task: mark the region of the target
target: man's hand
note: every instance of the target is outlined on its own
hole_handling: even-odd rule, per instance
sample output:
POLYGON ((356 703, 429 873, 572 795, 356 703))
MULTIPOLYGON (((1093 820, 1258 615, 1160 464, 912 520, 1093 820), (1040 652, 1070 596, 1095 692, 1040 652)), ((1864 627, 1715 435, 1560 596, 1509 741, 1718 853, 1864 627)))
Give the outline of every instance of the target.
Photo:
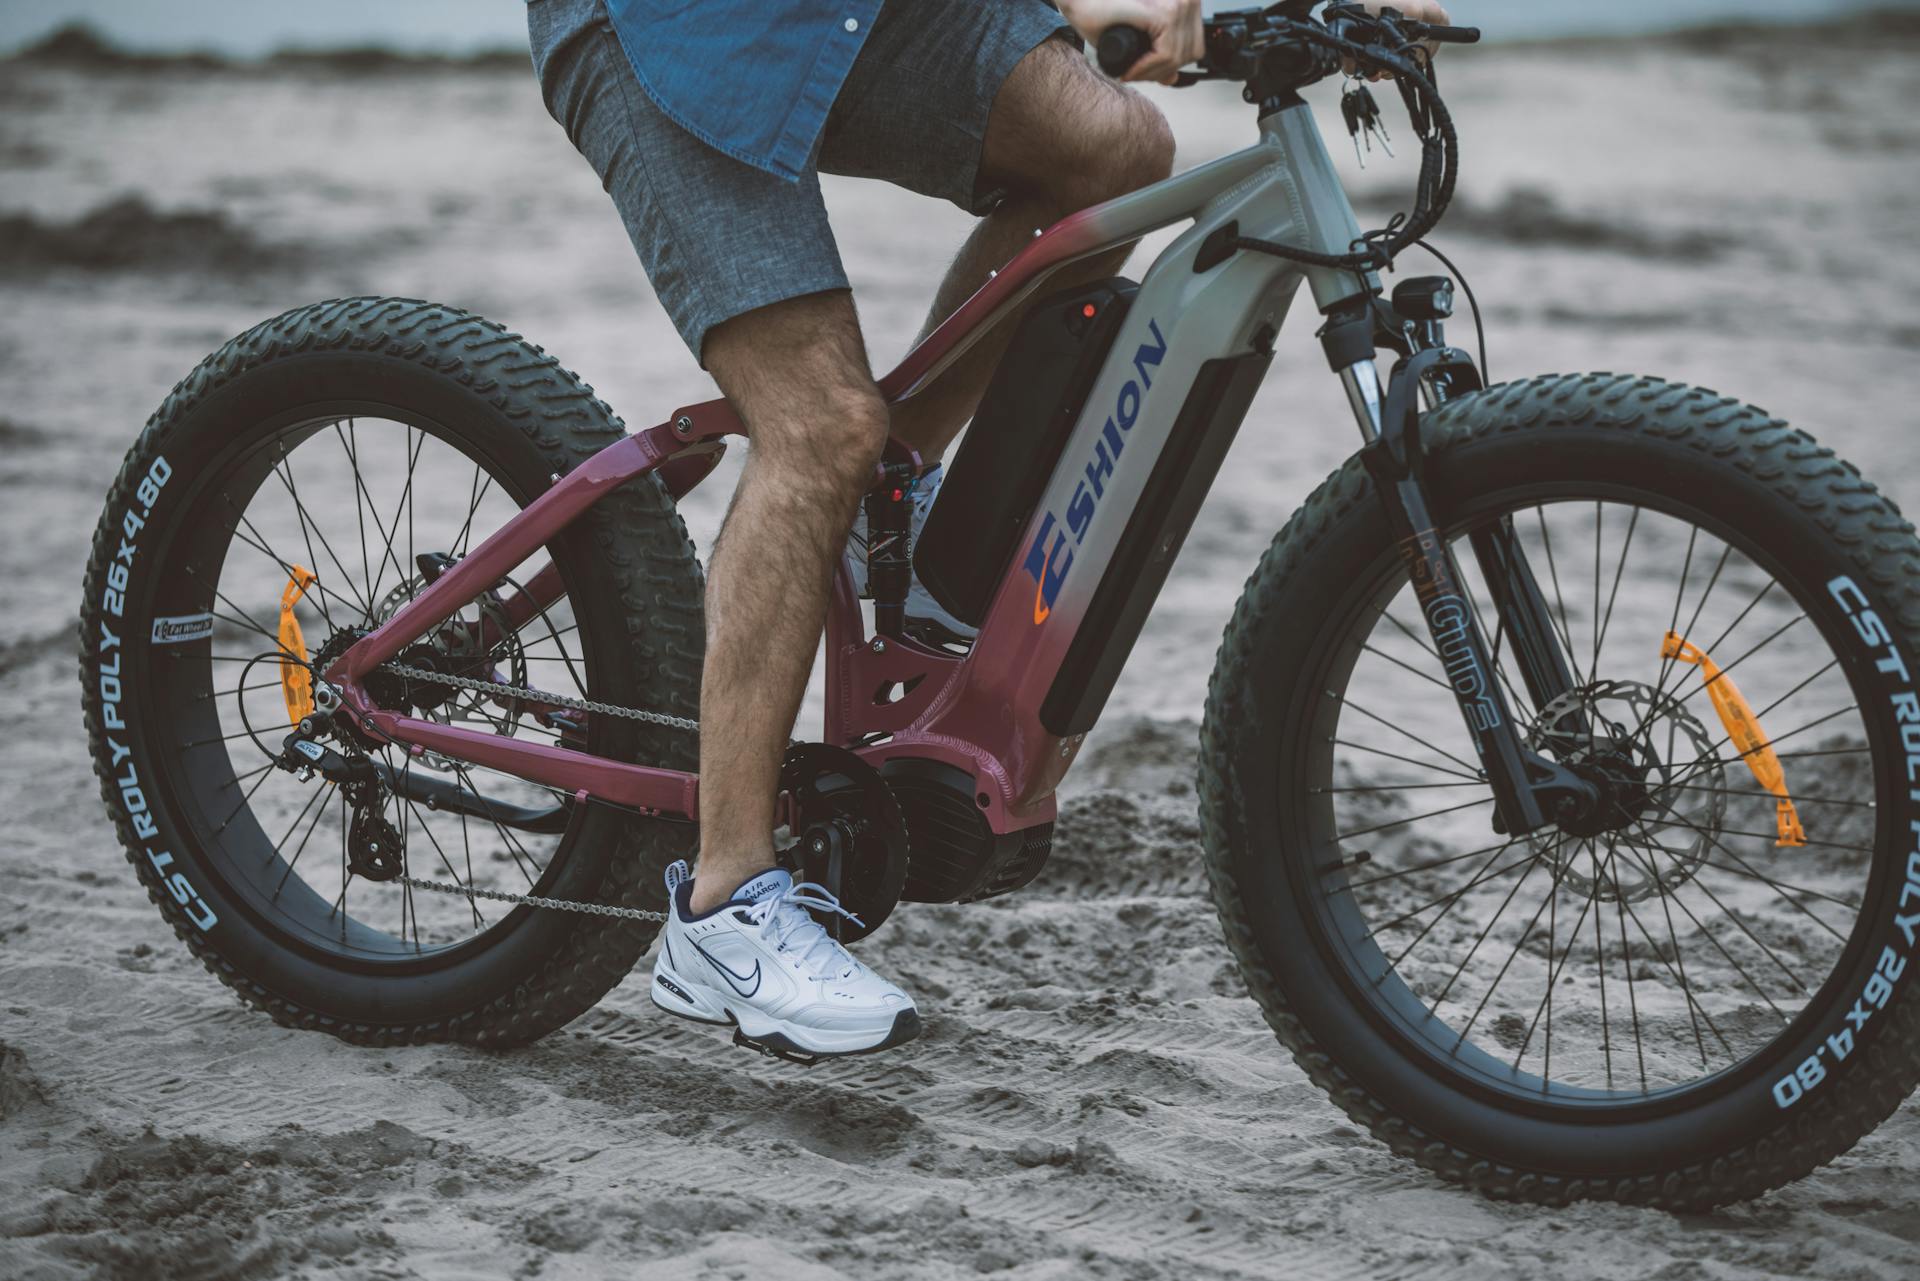
MULTIPOLYGON (((1173 83, 1181 67, 1202 58, 1205 49, 1200 0, 1058 0, 1063 17, 1090 43, 1097 42, 1101 34, 1111 26, 1124 25, 1139 28, 1152 39, 1151 49, 1124 74, 1122 80, 1173 83)), ((1425 0, 1405 0, 1409 7, 1416 7, 1425 0)))
MULTIPOLYGON (((1438 0, 1363 0, 1363 7, 1371 14, 1376 15, 1386 8, 1397 9, 1403 18, 1436 26, 1451 26, 1451 17, 1438 0)), ((1423 43, 1429 63, 1438 51, 1437 43, 1429 41, 1423 43)), ((1369 79, 1376 80, 1383 78, 1381 72, 1369 74, 1369 79)), ((1353 69, 1350 65, 1347 69, 1350 74, 1353 69)))

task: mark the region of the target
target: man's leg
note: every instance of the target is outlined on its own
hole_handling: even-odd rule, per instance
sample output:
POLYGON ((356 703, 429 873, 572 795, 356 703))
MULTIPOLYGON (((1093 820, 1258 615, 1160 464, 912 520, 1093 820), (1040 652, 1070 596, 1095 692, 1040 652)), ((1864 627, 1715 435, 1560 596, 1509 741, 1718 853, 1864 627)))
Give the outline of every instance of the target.
MULTIPOLYGON (((1068 42, 1051 38, 1030 52, 1006 79, 992 103, 978 183, 981 190, 1005 190, 1004 201, 977 225, 950 268, 934 299, 922 337, 952 313, 1040 230, 1067 215, 1163 179, 1171 173, 1175 143, 1165 118, 1142 94, 1102 77, 1068 42)), ((930 460, 939 458, 969 420, 1019 319, 1015 316, 980 341, 932 387, 894 411, 893 432, 930 460)), ((1130 251, 1123 249, 1066 268, 1054 277, 1049 289, 1102 278, 1118 270, 1130 251)))
POLYGON ((709 564, 706 609, 707 642, 700 711, 700 854, 691 907, 698 914, 722 903, 742 880, 773 865, 771 842, 779 764, 799 707, 824 623, 830 585, 860 498, 867 488, 888 434, 888 411, 874 384, 849 293, 838 291, 790 299, 737 316, 709 331, 702 350, 708 369, 749 430, 748 460, 709 564))

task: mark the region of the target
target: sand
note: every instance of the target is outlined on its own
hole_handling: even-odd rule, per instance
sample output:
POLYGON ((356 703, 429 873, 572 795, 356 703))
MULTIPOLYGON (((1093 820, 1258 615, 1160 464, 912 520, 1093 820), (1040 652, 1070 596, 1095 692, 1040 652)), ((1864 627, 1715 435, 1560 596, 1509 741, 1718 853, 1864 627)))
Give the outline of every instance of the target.
MULTIPOLYGON (((1920 1266, 1920 1111, 1913 1103, 1828 1169, 1758 1202, 1699 1217, 1592 1204, 1554 1212, 1496 1204, 1437 1183, 1359 1132, 1292 1065, 1241 991, 1204 893, 1191 779, 1197 717, 1216 639, 1246 574, 1285 515, 1355 443, 1337 391, 1296 316, 1271 379, 1065 798, 1054 861, 1028 892, 980 906, 904 908, 863 950, 920 996, 929 1029, 905 1052, 804 1071, 762 1060, 651 1009, 640 970, 575 1027, 511 1055, 444 1047, 368 1050, 281 1029, 241 1007, 184 953, 134 882, 99 808, 79 732, 70 647, 81 567, 101 495, 139 423, 197 358, 255 320, 312 298, 368 291, 444 298, 520 328, 577 368, 635 425, 711 392, 655 305, 603 195, 513 67, 355 70, 326 65, 0 69, 0 570, 9 585, 0 638, 0 1006, 0 1277, 1005 1276, 1030 1277, 1891 1276, 1920 1266)), ((1486 304, 1496 375, 1601 367, 1656 372, 1734 391, 1810 428, 1906 501, 1920 450, 1909 431, 1920 331, 1920 262, 1906 249, 1920 196, 1913 42, 1747 36, 1730 49, 1596 42, 1450 56, 1447 84, 1468 144, 1459 228, 1443 238, 1486 304)), ((880 366, 897 356, 964 221, 958 213, 871 184, 831 183, 828 192, 880 366)), ((1163 96, 1189 165, 1238 145, 1251 123, 1225 92, 1163 96)), ((709 543, 736 460, 687 505, 696 540, 709 543)), ((1405 163, 1356 174, 1356 190, 1390 199, 1405 163)))

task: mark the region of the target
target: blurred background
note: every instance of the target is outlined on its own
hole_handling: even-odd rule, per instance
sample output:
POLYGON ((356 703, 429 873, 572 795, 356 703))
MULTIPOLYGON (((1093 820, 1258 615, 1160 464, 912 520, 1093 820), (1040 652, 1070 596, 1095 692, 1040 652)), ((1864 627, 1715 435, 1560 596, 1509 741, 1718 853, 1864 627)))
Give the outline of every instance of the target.
MULTIPOLYGON (((181 0, 159 5, 143 0, 17 0, 0 10, 0 45, 29 42, 68 22, 86 21, 115 39, 150 49, 205 49, 252 57, 289 45, 379 44, 418 50, 465 52, 523 40, 521 0, 410 0, 402 5, 371 0, 336 0, 323 6, 249 0, 181 0)), ((1823 18, 1839 12, 1903 6, 1870 0, 1629 0, 1538 2, 1534 0, 1458 0, 1448 8, 1458 23, 1485 25, 1492 39, 1522 39, 1578 34, 1647 32, 1727 19, 1786 22, 1823 18)), ((1209 13, 1248 6, 1211 0, 1203 6, 1209 13)))
MULTIPOLYGON (((315 299, 368 294, 435 298, 512 326, 577 370, 637 429, 714 392, 659 308, 600 184, 544 110, 528 65, 521 0, 0 0, 0 822, 0 1121, 29 1117, 39 1145, 0 1143, 0 1276, 268 1275, 301 1260, 346 1260, 344 1275, 410 1276, 400 1252, 435 1276, 477 1276, 589 1249, 606 1224, 608 1258, 685 1246, 688 1274, 843 1275, 848 1256, 892 1266, 953 1257, 982 1272, 1040 1260, 1020 1275, 1540 1275, 1575 1260, 1613 1275, 1914 1275, 1913 1112, 1809 1183, 1705 1221, 1595 1205, 1552 1216, 1437 1188, 1345 1124, 1273 1045, 1228 968, 1193 865, 1192 740, 1216 646, 1242 584, 1286 518, 1358 440, 1302 309, 1282 332, 1277 361, 1112 701, 1113 736, 1088 748, 1070 801, 1048 885, 964 917, 926 908, 884 937, 879 955, 943 1010, 928 1054, 797 1084, 698 1033, 667 1031, 646 1007, 644 968, 577 1028, 509 1060, 440 1047, 372 1053, 268 1026, 203 975, 132 882, 100 805, 80 733, 72 653, 84 562, 106 489, 146 417, 203 357, 252 324, 315 299), (1184 1241, 1171 1268, 1082 1269, 1095 1248, 1125 1260, 1176 1219, 1184 1241), (718 1179, 715 1151, 733 1152, 745 1199, 709 1203, 687 1192, 718 1179), (879 1209, 820 1227, 819 1201, 848 1192, 879 1209), (1062 977, 1095 938, 1105 977, 1062 977), (1022 979, 963 967, 1019 950, 1022 979), (958 1209, 947 1193, 975 1183, 1001 1190, 958 1209), (807 1240, 804 1268, 771 1237, 807 1240), (684 1112, 683 1096, 704 1091, 714 1112, 684 1112)), ((1495 380, 1601 369, 1658 375, 1743 397, 1815 433, 1910 510, 1920 505, 1920 254, 1920 5, 1817 0, 1456 0, 1455 20, 1484 26, 1488 44, 1443 55, 1440 81, 1465 145, 1458 200, 1436 237, 1479 295, 1495 380)), ((877 370, 902 356, 968 220, 953 208, 873 183, 827 178, 825 188, 877 370)), ((1410 200, 1416 149, 1355 155, 1331 83, 1310 96, 1367 225, 1378 226, 1410 200)), ((1147 90, 1173 121, 1183 169, 1247 144, 1255 120, 1231 86, 1147 90)), ((739 450, 684 506, 697 545, 710 546, 739 465, 739 450)), ((795 733, 816 736, 818 688, 795 733)), ((1137 276, 1171 231, 1135 253, 1137 276)), ((1396 144, 1409 131, 1384 93, 1396 144)))
MULTIPOLYGON (((648 425, 712 388, 665 321, 599 183, 545 113, 528 67, 519 0, 417 0, 413 3, 64 0, 0 4, 0 282, 11 303, 0 316, 1 485, 0 568, 12 586, 0 627, 0 671, 65 640, 91 523, 118 456, 167 389, 212 348, 256 321, 316 297, 390 293, 453 302, 519 329, 582 373, 631 425, 648 425)), ((1898 491, 1918 457, 1899 421, 1917 388, 1910 355, 1920 338, 1914 256, 1895 252, 1915 226, 1920 8, 1819 0, 1573 3, 1459 0, 1456 19, 1485 26, 1490 44, 1446 54, 1441 80, 1466 142, 1460 199, 1436 239, 1465 270, 1485 309, 1495 377, 1601 368, 1658 374, 1744 396, 1811 429, 1898 491)), ((1167 718, 1196 714, 1215 642, 1243 579, 1288 512, 1354 445, 1338 389, 1297 315, 1268 384, 1118 694, 1117 708, 1167 718)), ((955 209, 871 182, 828 178, 825 186, 878 369, 902 355, 967 220, 955 209)), ((1173 120, 1184 168, 1245 144, 1254 122, 1230 86, 1150 91, 1173 120)), ((1409 200, 1412 148, 1361 165, 1339 124, 1335 84, 1312 97, 1367 220, 1384 220, 1409 200)), ((703 548, 716 530, 738 452, 726 472, 691 496, 686 514, 703 548)), ((1135 255, 1136 275, 1165 237, 1135 255)))

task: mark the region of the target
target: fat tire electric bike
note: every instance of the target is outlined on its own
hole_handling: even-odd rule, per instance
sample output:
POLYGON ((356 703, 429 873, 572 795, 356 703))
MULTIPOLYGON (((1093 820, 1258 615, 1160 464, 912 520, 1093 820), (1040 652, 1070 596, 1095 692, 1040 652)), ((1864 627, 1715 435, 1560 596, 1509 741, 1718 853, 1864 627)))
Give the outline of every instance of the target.
MULTIPOLYGON (((1304 285, 1362 445, 1289 519, 1252 574, 1219 649, 1201 736, 1199 791, 1211 897, 1249 993, 1306 1073, 1371 1133, 1425 1168, 1499 1196, 1546 1203, 1596 1197, 1700 1208, 1776 1188, 1847 1149, 1901 1103, 1920 1077, 1914 946, 1920 926, 1920 542, 1890 501, 1811 437, 1735 400, 1658 379, 1590 373, 1483 386, 1480 361, 1446 340, 1453 281, 1381 279, 1444 215, 1459 167, 1458 140, 1421 42, 1477 35, 1296 0, 1210 19, 1206 59, 1184 78, 1236 81, 1259 114, 1256 144, 1047 228, 879 383, 894 403, 922 394, 983 332, 1027 309, 916 547, 907 535, 921 459, 890 445, 867 498, 867 596, 843 565, 829 605, 823 738, 791 749, 782 776, 782 855, 857 914, 831 923, 848 940, 880 926, 897 902, 972 902, 1026 886, 1048 860, 1058 785, 1097 718, 1267 370, 1288 310, 1304 285), (1412 214, 1364 235, 1300 90, 1351 71, 1391 73, 1422 146, 1412 214), (1048 288, 1061 267, 1185 223, 1141 279, 1048 288), (904 617, 912 573, 977 636, 930 637, 904 617)), ((109 495, 87 571, 79 639, 85 722, 104 798, 136 873, 177 933, 217 977, 275 1020, 361 1042, 528 1043, 587 1012, 649 949, 664 904, 661 869, 693 848, 703 576, 676 507, 744 427, 724 400, 688 406, 634 435, 554 358, 485 319, 426 301, 361 297, 299 307, 239 335, 179 382, 136 440, 109 495)), ((1140 53, 1138 33, 1115 28, 1099 52, 1116 73, 1140 53)), ((1348 125, 1369 126, 1375 107, 1349 82, 1348 125)))

